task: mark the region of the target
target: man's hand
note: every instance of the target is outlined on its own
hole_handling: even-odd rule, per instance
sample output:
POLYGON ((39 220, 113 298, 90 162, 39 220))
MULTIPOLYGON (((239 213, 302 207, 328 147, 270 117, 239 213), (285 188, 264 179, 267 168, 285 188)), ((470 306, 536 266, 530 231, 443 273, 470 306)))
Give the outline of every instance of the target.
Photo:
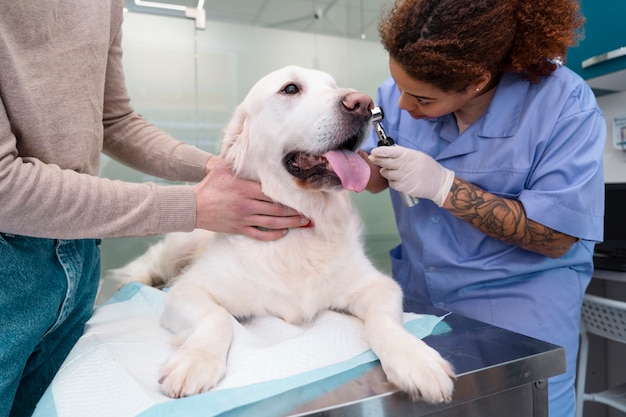
POLYGON ((380 174, 387 179, 390 187, 414 197, 430 199, 441 207, 447 198, 455 176, 454 172, 443 167, 432 158, 422 152, 395 145, 396 146, 382 146, 373 149, 370 156, 372 162, 381 167, 380 174))
POLYGON ((303 227, 309 224, 309 220, 291 208, 274 202, 262 193, 260 184, 235 177, 231 168, 217 156, 212 156, 207 163, 207 176, 199 183, 194 186, 197 210, 195 227, 218 232, 240 234, 263 241, 277 240, 285 235, 289 228, 303 227))

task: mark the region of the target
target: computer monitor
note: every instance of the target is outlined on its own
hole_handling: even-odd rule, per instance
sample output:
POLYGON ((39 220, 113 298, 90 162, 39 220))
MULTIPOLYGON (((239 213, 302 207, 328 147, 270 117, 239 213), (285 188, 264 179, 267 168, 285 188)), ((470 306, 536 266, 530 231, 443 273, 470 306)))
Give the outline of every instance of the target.
POLYGON ((614 248, 626 251, 626 183, 605 183, 605 204, 604 227, 604 241, 595 248, 598 250, 614 248))

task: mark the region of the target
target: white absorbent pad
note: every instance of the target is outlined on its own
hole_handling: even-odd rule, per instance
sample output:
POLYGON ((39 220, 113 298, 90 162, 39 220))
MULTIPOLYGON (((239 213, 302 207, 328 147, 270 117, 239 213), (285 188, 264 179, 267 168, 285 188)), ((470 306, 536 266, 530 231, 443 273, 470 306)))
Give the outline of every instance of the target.
MULTIPOLYGON (((229 353, 226 377, 212 390, 199 395, 173 400, 162 393, 158 381, 159 368, 173 351, 169 343, 173 335, 159 324, 166 294, 160 290, 134 283, 125 286, 104 304, 95 309, 93 316, 86 325, 85 332, 68 356, 38 405, 33 417, 109 417, 218 416, 298 387, 311 387, 311 393, 316 392, 315 385, 324 379, 324 388, 344 382, 350 371, 367 364, 376 365, 377 358, 361 337, 363 325, 359 319, 335 312, 323 312, 313 323, 302 326, 294 326, 274 317, 259 317, 242 324, 233 319, 234 337, 229 353)), ((442 317, 404 313, 405 328, 421 339, 431 333, 442 317)))

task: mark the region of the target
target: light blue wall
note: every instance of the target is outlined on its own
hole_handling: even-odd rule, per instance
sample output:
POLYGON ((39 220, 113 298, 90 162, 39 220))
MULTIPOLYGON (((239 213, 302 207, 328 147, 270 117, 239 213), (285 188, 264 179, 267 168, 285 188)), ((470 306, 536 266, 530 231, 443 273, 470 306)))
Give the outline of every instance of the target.
MULTIPOLYGON (((236 105, 242 101, 251 86, 266 73, 285 65, 292 64, 320 69, 332 73, 339 85, 363 91, 375 98, 377 86, 388 76, 387 55, 378 42, 334 37, 208 21, 206 30, 196 30, 192 20, 148 14, 126 13, 124 27, 124 62, 127 85, 133 106, 150 121, 176 137, 211 152, 217 152, 223 127, 229 119, 236 105)), ((367 248, 376 264, 383 270, 389 270, 388 250, 399 241, 387 192, 373 195, 366 192, 353 196, 364 220, 367 248)), ((103 270, 120 266, 143 251, 155 238, 113 239, 103 241, 103 270)), ((107 177, 132 181, 163 181, 142 174, 120 165, 103 156, 101 174, 107 177)), ((114 292, 114 285, 105 281, 100 300, 114 292)))

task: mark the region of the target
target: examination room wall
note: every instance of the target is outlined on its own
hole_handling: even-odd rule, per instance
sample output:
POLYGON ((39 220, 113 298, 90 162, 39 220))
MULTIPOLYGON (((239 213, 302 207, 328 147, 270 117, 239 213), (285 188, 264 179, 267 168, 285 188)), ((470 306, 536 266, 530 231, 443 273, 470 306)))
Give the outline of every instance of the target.
POLYGON ((626 119, 626 92, 619 92, 598 97, 598 103, 605 117, 607 124, 607 141, 605 147, 604 157, 605 169, 605 182, 610 183, 617 183, 626 182, 626 146, 619 150, 614 144, 614 124, 616 120, 620 120, 626 119))
MULTIPOLYGON (((230 118, 236 105, 242 101, 251 86, 261 77, 272 70, 291 64, 320 69, 332 74, 340 86, 351 87, 365 92, 375 97, 378 85, 388 77, 387 54, 377 40, 352 39, 297 32, 208 21, 205 30, 196 30, 193 20, 166 16, 128 12, 124 15, 124 62, 127 85, 132 105, 151 122, 178 138, 210 152, 218 152, 222 129, 230 118)), ((383 270, 389 271, 388 250, 399 242, 387 191, 374 195, 364 192, 352 196, 363 218, 365 227, 365 241, 369 253, 376 264, 383 270)), ((120 266, 144 251, 157 237, 150 238, 108 239, 102 243, 102 272, 120 266)), ((102 176, 138 182, 148 181, 167 182, 136 172, 103 155, 101 170, 102 176)), ((98 301, 102 302, 115 291, 117 285, 103 276, 103 283, 98 301)))

